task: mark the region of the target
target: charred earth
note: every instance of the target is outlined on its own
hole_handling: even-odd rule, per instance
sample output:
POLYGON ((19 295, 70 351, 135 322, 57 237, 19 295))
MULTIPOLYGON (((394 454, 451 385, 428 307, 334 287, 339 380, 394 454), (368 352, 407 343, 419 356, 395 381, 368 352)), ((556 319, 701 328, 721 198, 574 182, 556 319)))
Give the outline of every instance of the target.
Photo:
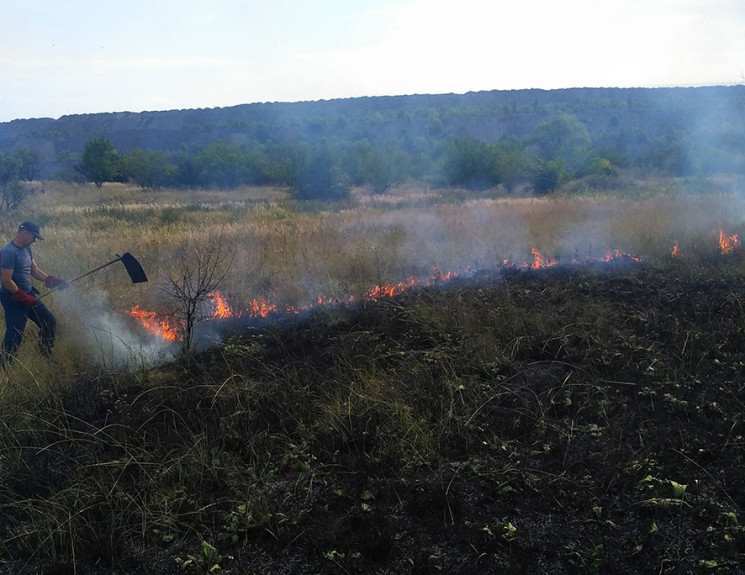
POLYGON ((240 326, 225 343, 188 360, 135 374, 109 374, 61 383, 56 402, 39 400, 32 422, 4 406, 0 490, 0 573, 206 573, 218 566, 224 574, 626 573, 739 573, 745 554, 745 439, 745 286, 741 256, 708 260, 560 266, 539 270, 503 270, 399 295, 389 300, 326 309, 289 321, 240 326))

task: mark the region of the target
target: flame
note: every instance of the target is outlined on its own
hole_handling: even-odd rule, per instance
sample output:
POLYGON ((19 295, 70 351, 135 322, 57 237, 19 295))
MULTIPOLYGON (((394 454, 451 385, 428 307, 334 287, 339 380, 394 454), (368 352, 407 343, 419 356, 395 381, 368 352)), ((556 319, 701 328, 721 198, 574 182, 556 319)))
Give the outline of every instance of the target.
POLYGON ((277 306, 271 303, 264 298, 256 298, 250 302, 248 312, 250 317, 267 317, 269 314, 277 311, 277 306))
POLYGON ((459 277, 457 273, 453 271, 450 271, 443 274, 438 272, 438 273, 437 277, 432 277, 431 279, 435 281, 448 281, 457 277, 459 277))
POLYGON ((732 252, 735 248, 739 246, 738 234, 728 235, 724 232, 723 227, 719 227, 719 243, 720 249, 722 254, 728 254, 732 252))
POLYGON ((614 259, 620 259, 627 258, 640 263, 641 259, 628 253, 622 251, 618 249, 608 249, 605 256, 604 261, 609 262, 614 259))
POLYGON ((678 241, 675 241, 673 248, 671 248, 670 252, 672 257, 679 257, 680 255, 679 249, 679 245, 678 241))
POLYGON ((165 340, 170 342, 174 342, 179 338, 178 333, 178 328, 172 325, 167 318, 160 319, 155 312, 142 310, 137 305, 128 313, 133 317, 139 320, 140 324, 148 331, 159 336, 165 340))
POLYGON ((215 318, 219 318, 223 319, 232 317, 233 315, 232 311, 226 300, 223 295, 218 292, 213 292, 208 294, 212 301, 215 310, 212 317, 215 318))
POLYGON ((375 286, 366 296, 366 299, 372 301, 376 301, 381 298, 386 297, 388 298, 393 297, 402 293, 408 289, 413 287, 419 283, 416 277, 411 276, 406 282, 400 282, 396 284, 388 284, 375 286))
POLYGON ((557 264, 557 260, 554 258, 544 258, 539 251, 535 248, 531 248, 531 252, 533 256, 533 262, 530 266, 531 269, 538 269, 546 267, 550 267, 557 264))

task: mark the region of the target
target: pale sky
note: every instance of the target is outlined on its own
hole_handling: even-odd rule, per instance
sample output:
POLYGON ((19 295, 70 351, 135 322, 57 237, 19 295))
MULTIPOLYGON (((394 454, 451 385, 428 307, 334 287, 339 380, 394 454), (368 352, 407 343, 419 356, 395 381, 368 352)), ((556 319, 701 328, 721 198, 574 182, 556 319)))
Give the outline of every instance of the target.
POLYGON ((745 0, 145 0, 0 0, 0 123, 20 118, 57 117, 69 114, 224 107, 257 102, 286 102, 366 96, 458 93, 487 90, 583 87, 642 87, 745 84, 745 0))

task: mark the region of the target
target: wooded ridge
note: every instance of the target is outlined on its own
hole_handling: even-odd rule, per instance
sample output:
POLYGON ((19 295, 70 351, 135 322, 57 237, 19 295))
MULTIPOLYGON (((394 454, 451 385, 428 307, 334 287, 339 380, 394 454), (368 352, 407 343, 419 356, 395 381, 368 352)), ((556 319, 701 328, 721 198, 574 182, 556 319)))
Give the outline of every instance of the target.
MULTIPOLYGON (((17 120, 0 124, 0 154, 22 149, 33 151, 40 158, 38 178, 72 179, 88 139, 106 137, 120 154, 140 150, 173 154, 194 154, 209 146, 220 143, 268 153, 279 146, 320 145, 344 156, 360 145, 399 152, 407 157, 407 178, 432 177, 431 163, 447 163, 446 148, 454 142, 515 143, 523 150, 533 147, 546 160, 554 159, 568 138, 581 138, 570 147, 590 148, 615 166, 634 165, 677 174, 745 171, 745 85, 687 88, 578 88, 574 89, 489 91, 457 94, 369 97, 290 103, 254 103, 222 108, 140 112, 118 112, 17 120)), ((565 152, 563 159, 564 169, 572 162, 565 152)))

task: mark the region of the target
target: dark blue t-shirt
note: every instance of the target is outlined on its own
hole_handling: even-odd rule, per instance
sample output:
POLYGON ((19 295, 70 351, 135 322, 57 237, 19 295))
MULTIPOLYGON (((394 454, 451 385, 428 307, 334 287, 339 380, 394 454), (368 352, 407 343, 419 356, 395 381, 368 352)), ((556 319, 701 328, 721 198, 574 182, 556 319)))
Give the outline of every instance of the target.
MULTIPOLYGON (((13 280, 19 288, 29 294, 32 288, 31 279, 31 265, 33 257, 30 247, 20 248, 10 240, 0 251, 0 268, 5 269, 13 269, 13 280)), ((8 291, 3 285, 0 291, 8 291)))

